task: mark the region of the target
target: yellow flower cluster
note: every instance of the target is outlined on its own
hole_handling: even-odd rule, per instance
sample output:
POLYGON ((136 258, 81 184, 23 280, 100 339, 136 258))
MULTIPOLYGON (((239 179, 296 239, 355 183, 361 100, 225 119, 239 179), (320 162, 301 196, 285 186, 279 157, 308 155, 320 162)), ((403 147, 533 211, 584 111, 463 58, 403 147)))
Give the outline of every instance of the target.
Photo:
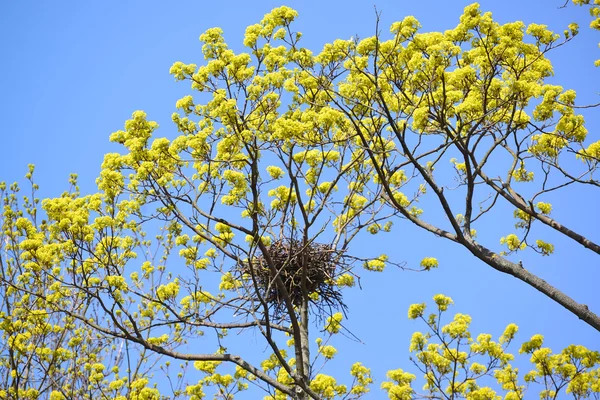
POLYGON ((510 251, 521 250, 525 249, 526 245, 526 243, 521 241, 517 236, 516 234, 510 234, 505 237, 500 238, 500 244, 506 244, 508 248, 510 251))
POLYGON ((336 380, 332 377, 324 374, 317 374, 314 379, 310 383, 310 388, 325 399, 332 399, 337 396, 345 394, 347 391, 347 387, 344 385, 338 385, 336 380))

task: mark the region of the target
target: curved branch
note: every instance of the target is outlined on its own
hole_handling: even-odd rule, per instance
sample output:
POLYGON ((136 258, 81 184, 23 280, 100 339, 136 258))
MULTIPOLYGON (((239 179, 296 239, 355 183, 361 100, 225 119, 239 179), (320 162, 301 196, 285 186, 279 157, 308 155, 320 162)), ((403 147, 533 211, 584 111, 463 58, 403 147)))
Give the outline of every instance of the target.
POLYGON ((475 256, 493 268, 501 272, 511 275, 524 282, 546 295, 570 311, 598 331, 600 331, 600 317, 589 309, 587 305, 577 303, 576 301, 542 279, 526 270, 518 264, 511 262, 470 239, 466 237, 461 243, 475 256))

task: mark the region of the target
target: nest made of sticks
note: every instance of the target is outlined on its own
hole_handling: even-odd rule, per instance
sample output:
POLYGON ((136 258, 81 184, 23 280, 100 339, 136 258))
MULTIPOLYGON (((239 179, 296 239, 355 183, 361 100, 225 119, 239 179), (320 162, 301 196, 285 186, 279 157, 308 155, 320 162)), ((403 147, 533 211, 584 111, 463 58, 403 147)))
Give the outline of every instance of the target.
POLYGON ((345 267, 343 252, 328 244, 310 243, 304 244, 297 240, 291 239, 277 240, 267 247, 267 253, 268 257, 264 254, 257 256, 242 268, 242 273, 250 275, 256 283, 261 293, 262 298, 273 308, 276 314, 286 313, 285 294, 278 286, 275 278, 280 276, 291 302, 295 306, 300 306, 305 295, 309 296, 310 302, 320 314, 330 313, 332 309, 339 310, 345 310, 345 306, 342 302, 342 296, 335 283, 336 278, 345 267), (269 266, 268 258, 273 264, 269 266))

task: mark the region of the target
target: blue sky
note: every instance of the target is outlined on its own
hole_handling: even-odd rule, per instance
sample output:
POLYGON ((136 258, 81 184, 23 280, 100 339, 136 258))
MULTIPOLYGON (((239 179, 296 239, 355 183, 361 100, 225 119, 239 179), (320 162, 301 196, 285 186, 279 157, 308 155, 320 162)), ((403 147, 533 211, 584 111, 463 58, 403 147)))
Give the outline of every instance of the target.
MULTIPOLYGON (((173 135, 175 130, 170 121, 176 100, 189 92, 188 84, 176 83, 167 71, 174 61, 203 63, 198 35, 214 25, 224 29, 226 40, 234 50, 241 51, 244 29, 282 2, 258 1, 203 2, 199 1, 63 1, 57 2, 24 0, 0 3, 0 122, 0 181, 21 181, 29 163, 36 164, 41 197, 57 196, 66 189, 69 173, 78 173, 83 192, 92 192, 104 153, 119 150, 107 141, 109 134, 119 129, 135 110, 142 109, 162 126, 158 135, 173 135)), ((398 230, 384 238, 368 238, 360 245, 367 249, 380 247, 394 259, 415 267, 425 255, 439 258, 440 268, 424 275, 391 270, 379 275, 362 272, 363 291, 353 290, 346 298, 351 311, 348 326, 365 344, 337 339, 341 355, 333 365, 345 376, 351 362, 360 361, 372 368, 379 386, 387 369, 398 368, 412 369, 407 350, 411 333, 423 327, 405 317, 410 303, 429 301, 434 294, 443 293, 454 298, 456 304, 452 310, 473 316, 473 333, 488 332, 497 337, 510 321, 520 326, 518 344, 537 332, 545 334, 548 345, 557 350, 573 342, 600 349, 599 334, 558 305, 513 278, 494 271, 458 247, 402 223, 398 230)), ((422 31, 443 30, 453 27, 469 1, 326 1, 290 1, 284 3, 300 11, 296 29, 304 33, 303 44, 317 53, 323 44, 337 38, 364 37, 374 34, 375 13, 373 3, 382 14, 382 29, 407 15, 414 15, 423 25, 422 31)), ((600 70, 591 64, 600 56, 600 33, 587 29, 590 19, 585 9, 570 7, 559 9, 564 0, 480 1, 483 11, 491 11, 498 22, 520 21, 543 23, 560 32, 573 20, 582 27, 577 39, 550 55, 555 68, 553 82, 575 89, 582 104, 599 102, 600 70)), ((556 255, 544 258, 527 253, 520 256, 528 268, 600 314, 598 260, 593 254, 555 235, 556 255)), ((598 193, 588 188, 577 188, 551 200, 558 220, 593 239, 598 239, 598 193)), ((600 119, 596 108, 585 113, 590 142, 599 140, 600 119)), ((490 221, 491 236, 500 236, 494 229, 507 221, 490 221)), ((377 391, 371 398, 382 398, 377 391)))

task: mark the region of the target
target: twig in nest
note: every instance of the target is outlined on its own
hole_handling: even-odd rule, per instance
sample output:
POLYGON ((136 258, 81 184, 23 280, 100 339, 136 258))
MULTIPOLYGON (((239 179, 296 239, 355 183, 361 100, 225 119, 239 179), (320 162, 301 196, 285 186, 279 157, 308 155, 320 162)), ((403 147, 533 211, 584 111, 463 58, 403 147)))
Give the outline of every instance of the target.
MULTIPOLYGON (((279 276, 282 280, 293 306, 300 306, 305 295, 314 307, 319 315, 331 314, 332 309, 340 309, 345 310, 341 293, 335 284, 335 280, 341 271, 345 270, 344 253, 326 244, 311 243, 304 245, 297 239, 274 241, 268 248, 269 255, 279 276)), ((261 295, 266 302, 273 307, 275 315, 280 316, 285 313, 284 295, 278 289, 274 281, 275 276, 267 264, 265 257, 261 255, 242 267, 241 273, 254 275, 259 287, 264 291, 261 295)))

